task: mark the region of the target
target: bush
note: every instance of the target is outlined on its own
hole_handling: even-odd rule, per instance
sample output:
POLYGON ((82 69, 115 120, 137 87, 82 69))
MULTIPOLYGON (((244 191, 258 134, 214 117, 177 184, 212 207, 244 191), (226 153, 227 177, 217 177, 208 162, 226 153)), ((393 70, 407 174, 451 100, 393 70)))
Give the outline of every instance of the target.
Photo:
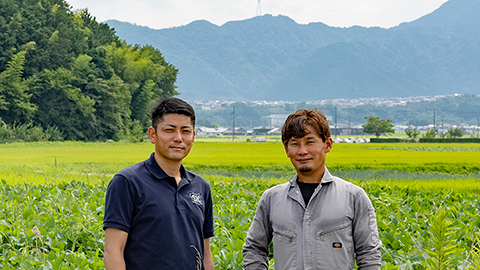
POLYGON ((49 127, 45 130, 40 126, 34 126, 31 122, 23 124, 13 124, 12 126, 8 125, 3 122, 0 122, 0 143, 24 142, 45 141, 63 141, 64 139, 63 134, 58 128, 54 127, 49 127))
POLYGON ((419 141, 421 143, 480 143, 480 138, 450 138, 444 137, 446 138, 420 138, 419 141))

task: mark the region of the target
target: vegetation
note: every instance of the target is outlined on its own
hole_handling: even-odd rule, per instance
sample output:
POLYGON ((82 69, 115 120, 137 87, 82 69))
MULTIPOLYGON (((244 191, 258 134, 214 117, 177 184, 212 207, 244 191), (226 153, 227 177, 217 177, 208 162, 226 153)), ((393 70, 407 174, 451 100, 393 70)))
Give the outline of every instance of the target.
POLYGON ((464 135, 462 129, 461 129, 457 127, 456 128, 452 128, 448 129, 447 134, 452 138, 459 138, 463 136, 464 135))
POLYGON ((362 125, 363 129, 365 133, 374 134, 378 138, 380 135, 385 134, 390 134, 395 132, 393 129, 394 124, 391 124, 392 120, 386 119, 386 120, 378 118, 380 117, 369 116, 370 117, 365 117, 363 118, 367 120, 367 124, 362 125))
POLYGON ((422 135, 423 138, 434 139, 436 135, 436 133, 434 129, 429 129, 431 130, 427 130, 425 134, 422 135))
POLYGON ((413 128, 414 129, 408 128, 404 130, 406 131, 405 132, 408 137, 408 138, 412 138, 414 139, 418 137, 420 133, 417 129, 413 128))
MULTIPOLYGON (((478 215, 480 187, 476 179, 480 178, 479 144, 348 144, 335 145, 329 156, 327 165, 332 172, 363 187, 369 195, 376 209, 380 237, 383 243, 382 262, 384 269, 476 269, 480 263, 479 250, 480 219, 478 215)), ((124 143, 38 142, 34 143, 16 143, 0 145, 0 207, 5 210, 0 214, 0 268, 5 269, 28 269, 32 268, 53 269, 103 269, 103 233, 102 226, 104 198, 107 185, 114 173, 129 165, 145 159, 154 147, 149 143, 124 143)), ((211 241, 216 269, 241 269, 241 249, 261 194, 269 187, 287 181, 294 173, 280 143, 217 143, 198 140, 184 164, 187 168, 201 174, 212 186, 215 220, 215 236, 211 241)))
POLYGON ((150 46, 132 46, 119 39, 108 25, 96 22, 86 9, 73 11, 64 0, 18 1, 2 1, 0 8, 0 126, 12 129, 25 125, 45 130, 54 130, 62 136, 48 136, 50 140, 54 139, 81 140, 86 141, 125 138, 139 129, 143 130, 149 123, 148 117, 151 106, 155 100, 170 97, 176 94, 174 83, 176 79, 177 71, 175 67, 165 61, 160 51, 150 46))

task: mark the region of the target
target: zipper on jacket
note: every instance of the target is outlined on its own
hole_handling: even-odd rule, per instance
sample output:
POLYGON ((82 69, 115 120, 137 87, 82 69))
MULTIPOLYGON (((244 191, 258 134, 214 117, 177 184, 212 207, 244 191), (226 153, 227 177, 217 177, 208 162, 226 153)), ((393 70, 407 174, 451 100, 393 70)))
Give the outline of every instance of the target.
POLYGON ((289 238, 289 242, 292 243, 292 241, 293 237, 291 236, 286 235, 281 233, 275 232, 274 233, 284 237, 289 238))
POLYGON ((319 232, 320 240, 323 241, 324 241, 324 235, 327 234, 340 230, 344 229, 350 226, 352 224, 350 223, 344 226, 343 227, 328 231, 320 233, 319 232))

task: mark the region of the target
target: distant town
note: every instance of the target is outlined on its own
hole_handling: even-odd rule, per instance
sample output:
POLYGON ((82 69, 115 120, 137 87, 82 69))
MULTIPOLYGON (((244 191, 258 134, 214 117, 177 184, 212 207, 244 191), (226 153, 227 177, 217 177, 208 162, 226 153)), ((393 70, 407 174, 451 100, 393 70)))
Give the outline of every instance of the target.
MULTIPOLYGON (((425 96, 405 97, 391 97, 369 98, 347 99, 333 99, 327 100, 305 101, 267 101, 263 100, 259 101, 240 101, 249 105, 265 106, 271 108, 282 108, 289 104, 293 105, 301 103, 305 103, 308 105, 320 106, 321 105, 332 104, 339 107, 346 108, 364 105, 385 106, 405 105, 425 101, 434 101, 441 98, 452 97, 460 95, 461 94, 454 94, 450 95, 425 96)), ((189 101, 196 110, 213 110, 225 108, 238 101, 202 100, 195 100, 193 101, 189 101)))
MULTIPOLYGON (((313 101, 267 101, 263 100, 259 101, 240 101, 250 106, 264 106, 268 108, 284 108, 288 106, 296 107, 299 104, 305 104, 310 107, 315 106, 333 105, 339 108, 350 108, 363 105, 382 106, 398 106, 427 101, 434 101, 442 98, 459 96, 461 94, 454 94, 450 95, 425 96, 405 97, 392 97, 370 98, 346 99, 317 100, 313 101)), ((284 122, 288 114, 273 114, 263 117, 270 125, 254 127, 249 130, 239 127, 235 127, 235 136, 244 136, 275 135, 280 135, 280 129, 284 122)), ((433 124, 422 126, 394 125, 394 129, 396 133, 402 133, 408 128, 414 128, 421 132, 425 132, 435 128, 437 135, 445 134, 450 129, 460 127, 465 135, 478 136, 479 130, 479 125, 465 125, 461 126, 439 123, 434 126, 433 124)), ((332 125, 333 120, 331 115, 326 115, 331 124, 331 129, 332 137, 341 136, 347 136, 351 138, 371 137, 372 135, 364 133, 361 124, 344 125, 332 125)), ((239 101, 209 100, 195 100, 189 101, 196 110, 215 110, 224 109, 239 101)), ((232 130, 233 126, 227 127, 204 127, 200 126, 197 131, 197 135, 202 136, 228 136, 234 134, 232 130)))

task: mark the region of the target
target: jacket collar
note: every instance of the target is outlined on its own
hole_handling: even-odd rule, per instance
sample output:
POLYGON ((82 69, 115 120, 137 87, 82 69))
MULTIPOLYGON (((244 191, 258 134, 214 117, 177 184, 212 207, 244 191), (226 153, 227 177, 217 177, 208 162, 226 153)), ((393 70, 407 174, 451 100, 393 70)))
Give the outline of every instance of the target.
MULTIPOLYGON (((306 207, 305 203, 301 194, 300 188, 297 183, 298 175, 297 173, 290 181, 290 184, 288 192, 288 196, 292 198, 292 199, 296 201, 305 208, 306 207)), ((320 183, 319 187, 321 188, 322 185, 328 184, 332 182, 333 178, 326 167, 325 166, 325 171, 320 183)), ((313 195, 312 196, 311 200, 314 198, 319 191, 319 190, 318 186, 317 188, 313 195)))
MULTIPOLYGON (((325 171, 321 180, 320 185, 327 184, 333 181, 333 177, 332 176, 326 167, 325 166, 325 171)), ((290 187, 293 188, 297 189, 298 187, 297 178, 298 180, 298 174, 296 174, 290 181, 290 187)))

